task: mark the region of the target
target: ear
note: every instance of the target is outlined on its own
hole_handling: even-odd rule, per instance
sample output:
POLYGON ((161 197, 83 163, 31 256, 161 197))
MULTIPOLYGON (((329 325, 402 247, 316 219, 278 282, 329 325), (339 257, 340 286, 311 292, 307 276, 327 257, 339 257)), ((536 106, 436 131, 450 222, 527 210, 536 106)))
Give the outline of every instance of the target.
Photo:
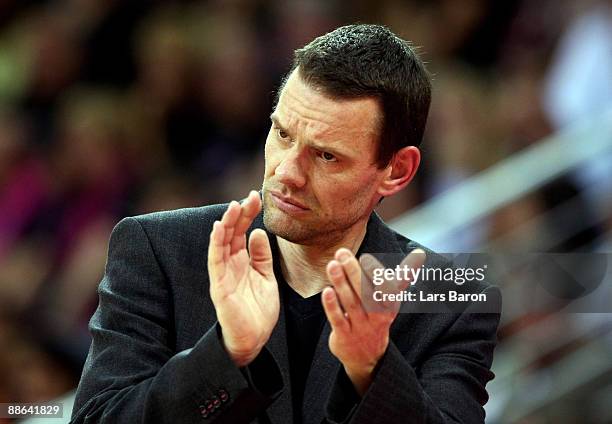
POLYGON ((419 165, 421 156, 418 148, 414 146, 406 146, 395 153, 390 163, 384 171, 385 175, 379 186, 377 193, 384 197, 390 196, 398 192, 408 185, 415 175, 419 165))

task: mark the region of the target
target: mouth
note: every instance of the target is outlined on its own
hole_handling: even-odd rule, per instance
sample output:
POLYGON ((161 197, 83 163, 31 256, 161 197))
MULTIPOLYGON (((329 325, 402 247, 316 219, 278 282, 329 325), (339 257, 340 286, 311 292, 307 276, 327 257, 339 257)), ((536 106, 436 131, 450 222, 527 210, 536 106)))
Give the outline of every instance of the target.
POLYGON ((282 195, 280 192, 271 191, 270 194, 274 202, 277 207, 285 212, 290 213, 298 213, 305 212, 310 209, 298 201, 295 200, 290 197, 282 195))

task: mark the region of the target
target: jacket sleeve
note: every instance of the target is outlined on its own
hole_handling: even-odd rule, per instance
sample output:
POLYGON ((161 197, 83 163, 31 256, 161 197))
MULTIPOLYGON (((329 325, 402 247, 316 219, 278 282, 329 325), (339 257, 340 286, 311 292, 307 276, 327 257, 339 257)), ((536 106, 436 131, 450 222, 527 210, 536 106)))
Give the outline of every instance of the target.
MULTIPOLYGON (((469 306, 461 315, 453 314, 457 318, 435 344, 433 349, 424 362, 415 369, 403 356, 394 343, 390 342, 388 349, 377 366, 373 381, 361 400, 355 392, 349 379, 341 369, 337 377, 327 405, 326 418, 327 423, 375 424, 382 423, 483 423, 485 416, 483 407, 489 398, 485 386, 495 375, 490 371, 496 339, 496 332, 500 317, 500 313, 474 313, 469 306)), ((498 306, 494 309, 501 311, 501 296, 498 288, 490 287, 484 291, 488 296, 488 301, 498 306)))
POLYGON ((77 393, 71 423, 200 423, 204 422, 225 423, 250 422, 273 401, 282 389, 282 379, 278 366, 268 351, 264 350, 248 368, 237 368, 223 347, 218 324, 213 325, 192 348, 179 352, 174 352, 174 337, 172 299, 168 282, 157 260, 142 226, 135 218, 126 218, 115 227, 111 236, 108 259, 104 276, 99 287, 99 305, 90 322, 90 329, 93 339, 77 393), (266 369, 268 373, 265 386, 253 387, 251 374, 261 373, 260 369, 266 369))

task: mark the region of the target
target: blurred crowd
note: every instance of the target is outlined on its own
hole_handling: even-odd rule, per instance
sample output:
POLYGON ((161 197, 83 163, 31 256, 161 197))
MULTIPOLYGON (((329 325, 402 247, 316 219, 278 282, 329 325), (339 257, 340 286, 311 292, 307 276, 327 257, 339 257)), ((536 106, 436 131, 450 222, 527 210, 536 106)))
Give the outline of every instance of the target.
MULTIPOLYGON (((572 60, 577 41, 568 40, 580 25, 612 33, 611 2, 555 0, 530 1, 440 0, 300 0, 274 1, 256 0, 176 1, 148 0, 1 0, 0 5, 0 376, 0 401, 34 402, 58 397, 76 386, 89 344, 87 323, 97 303, 96 288, 103 273, 109 233, 121 217, 159 210, 202 205, 242 198, 251 189, 259 189, 262 178, 263 150, 275 89, 291 62, 293 49, 342 24, 361 22, 385 24, 417 47, 434 78, 433 103, 423 148, 424 162, 417 180, 402 194, 383 202, 380 212, 388 220, 595 110, 610 106, 611 55, 602 75, 582 75, 584 84, 594 84, 593 96, 566 103, 576 75, 563 67, 572 60), (590 13, 595 23, 584 22, 590 13)), ((579 193, 578 178, 564 176, 538 192, 496 213, 480 240, 494 238, 537 213, 579 193)), ((606 222, 585 229, 556 248, 581 249, 599 238, 606 222)), ((586 220, 593 207, 586 199, 573 219, 586 220)), ((605 165, 599 176, 611 174, 605 165)))

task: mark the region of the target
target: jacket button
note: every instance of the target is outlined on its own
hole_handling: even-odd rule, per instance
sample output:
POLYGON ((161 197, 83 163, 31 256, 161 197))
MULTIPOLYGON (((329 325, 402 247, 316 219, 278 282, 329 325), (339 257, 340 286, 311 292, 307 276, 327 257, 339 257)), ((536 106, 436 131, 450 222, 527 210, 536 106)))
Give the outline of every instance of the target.
POLYGON ((212 399, 212 403, 215 409, 219 408, 221 404, 221 403, 220 399, 215 396, 214 395, 212 399))
POLYGON ((228 401, 229 399, 229 395, 227 391, 223 389, 219 389, 217 393, 220 400, 224 403, 228 401))
POLYGON ((202 417, 206 419, 209 415, 209 413, 204 405, 200 405, 199 407, 200 411, 202 417))

